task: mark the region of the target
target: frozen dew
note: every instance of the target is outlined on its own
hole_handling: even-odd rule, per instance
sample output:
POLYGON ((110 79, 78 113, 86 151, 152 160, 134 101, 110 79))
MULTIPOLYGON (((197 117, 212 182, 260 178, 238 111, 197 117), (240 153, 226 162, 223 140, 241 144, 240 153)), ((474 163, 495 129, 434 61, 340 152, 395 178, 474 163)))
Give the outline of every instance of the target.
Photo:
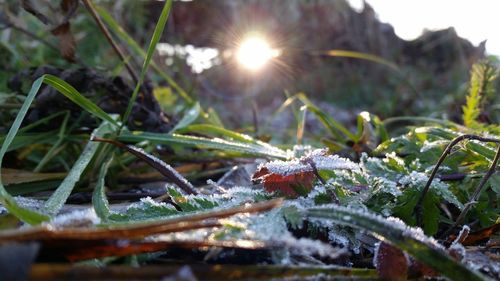
POLYGON ((87 227, 95 225, 100 223, 100 219, 96 214, 93 208, 89 208, 82 210, 77 210, 56 216, 48 223, 51 225, 58 228, 61 227, 87 227))
MULTIPOLYGON (((411 227, 405 224, 401 219, 393 217, 384 217, 375 213, 358 208, 346 207, 332 204, 314 208, 313 211, 322 210, 326 212, 334 212, 339 213, 341 217, 347 215, 357 217, 353 220, 347 221, 339 221, 341 222, 356 227, 357 223, 355 221, 359 219, 367 219, 371 221, 375 224, 377 224, 377 228, 398 231, 405 237, 409 237, 419 241, 435 249, 444 250, 444 247, 433 238, 425 235, 422 229, 417 227, 411 227)), ((327 221, 329 220, 315 218, 315 221, 327 221)))
POLYGON ((285 161, 277 160, 263 164, 258 168, 265 167, 272 173, 282 175, 284 176, 293 174, 313 171, 313 168, 309 162, 315 163, 316 169, 321 170, 359 170, 358 165, 348 159, 340 157, 337 155, 324 155, 325 150, 319 150, 314 150, 310 153, 298 159, 294 159, 289 161, 285 161))
MULTIPOLYGON (((17 203, 20 206, 27 209, 40 211, 42 209, 44 202, 40 200, 35 199, 26 197, 17 196, 13 198, 17 203)), ((8 212, 6 208, 1 204, 0 205, 0 214, 4 214, 8 212)))

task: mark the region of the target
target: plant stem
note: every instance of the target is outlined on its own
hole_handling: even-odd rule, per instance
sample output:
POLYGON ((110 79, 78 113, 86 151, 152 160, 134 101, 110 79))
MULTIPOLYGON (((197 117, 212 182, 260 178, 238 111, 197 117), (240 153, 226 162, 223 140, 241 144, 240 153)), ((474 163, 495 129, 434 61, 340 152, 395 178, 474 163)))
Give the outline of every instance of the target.
POLYGON ((114 50, 116 54, 120 57, 130 75, 136 84, 139 80, 138 77, 133 70, 128 61, 125 55, 118 45, 113 39, 111 34, 99 16, 91 0, 83 0, 83 2, 95 21, 99 28, 106 38, 114 50))
POLYGON ((474 191, 468 202, 457 218, 455 222, 442 236, 445 237, 450 234, 453 229, 461 223, 472 206, 477 203, 477 201, 484 187, 488 180, 494 173, 496 169, 500 156, 500 145, 499 145, 493 161, 487 172, 482 179, 474 191))
POLYGON ((423 213, 422 205, 426 195, 435 176, 439 168, 444 161, 447 156, 451 151, 453 147, 464 140, 477 140, 481 142, 485 142, 500 143, 500 139, 491 138, 478 136, 478 135, 465 134, 457 137, 452 140, 448 145, 441 155, 432 171, 430 176, 428 180, 421 193, 420 197, 415 206, 413 212, 416 216, 417 224, 420 227, 422 224, 422 211, 423 213))

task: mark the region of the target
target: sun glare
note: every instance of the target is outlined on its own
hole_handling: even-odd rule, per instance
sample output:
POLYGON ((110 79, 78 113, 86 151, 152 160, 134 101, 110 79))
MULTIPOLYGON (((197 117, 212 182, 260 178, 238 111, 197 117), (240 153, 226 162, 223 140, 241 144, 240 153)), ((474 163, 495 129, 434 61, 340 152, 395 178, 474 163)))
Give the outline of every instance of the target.
POLYGON ((262 37, 254 36, 244 39, 240 44, 236 54, 236 58, 239 63, 244 67, 250 70, 255 71, 262 68, 264 66, 273 58, 279 56, 279 51, 272 48, 268 42, 262 37))

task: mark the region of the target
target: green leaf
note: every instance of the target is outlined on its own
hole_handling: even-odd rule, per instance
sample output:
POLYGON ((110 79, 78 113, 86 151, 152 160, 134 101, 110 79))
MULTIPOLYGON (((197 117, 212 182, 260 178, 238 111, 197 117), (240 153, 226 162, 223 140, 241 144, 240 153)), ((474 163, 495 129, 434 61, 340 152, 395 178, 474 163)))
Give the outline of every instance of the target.
POLYGON ((154 53, 156 49, 156 46, 159 41, 162 34, 172 6, 172 0, 166 0, 165 3, 157 23, 147 51, 146 55, 137 84, 128 103, 128 105, 124 115, 122 119, 123 124, 126 124, 131 113, 133 105, 134 105, 138 94, 141 88, 150 63, 154 53))
POLYGON ((466 104, 462 108, 464 125, 468 127, 477 128, 481 128, 481 124, 477 120, 482 110, 484 99, 488 96, 492 96, 494 91, 493 83, 498 75, 498 70, 490 63, 485 61, 474 64, 472 67, 469 93, 466 98, 466 104))
POLYGON ((423 202, 423 227, 425 234, 432 236, 436 234, 438 230, 439 219, 439 215, 440 211, 439 210, 438 205, 440 201, 438 196, 430 190, 432 192, 428 192, 423 202))
POLYGON ((113 160, 113 157, 109 157, 109 159, 102 164, 99 173, 98 179, 96 183, 92 197, 92 203, 95 211, 98 216, 102 221, 107 222, 110 214, 109 203, 106 196, 105 191, 105 178, 110 165, 113 160))
MULTIPOLYGON (((451 140, 463 134, 459 132, 448 129, 436 127, 420 127, 414 130, 416 134, 425 134, 438 137, 447 140, 451 140)), ((469 141, 465 143, 465 147, 476 154, 491 160, 494 158, 495 153, 495 149, 487 144, 480 142, 475 142, 469 141)))
POLYGON ((379 239, 405 251, 412 256, 418 261, 438 271, 438 272, 451 280, 464 281, 482 281, 487 280, 484 276, 468 268, 464 265, 456 261, 447 254, 444 248, 434 240, 425 236, 419 229, 407 227, 403 222, 393 219, 387 219, 368 212, 340 206, 331 206, 333 207, 315 208, 308 209, 305 213, 307 217, 311 219, 330 220, 369 232, 379 239))
POLYGON ((297 207, 292 205, 293 206, 287 206, 282 208, 281 211, 285 220, 289 223, 292 228, 297 229, 303 226, 303 217, 301 213, 297 207))
POLYGON ((183 117, 175 126, 169 133, 171 134, 179 129, 184 128, 191 124, 192 123, 197 119, 200 114, 201 108, 199 102, 196 102, 194 106, 193 106, 185 113, 183 117))
POLYGON ((280 159, 287 159, 288 156, 286 152, 268 144, 259 144, 247 143, 218 139, 213 139, 201 137, 175 134, 170 135, 146 132, 123 132, 117 139, 124 142, 139 142, 147 140, 157 143, 166 144, 179 144, 184 146, 214 149, 240 153, 244 155, 247 154, 280 159))

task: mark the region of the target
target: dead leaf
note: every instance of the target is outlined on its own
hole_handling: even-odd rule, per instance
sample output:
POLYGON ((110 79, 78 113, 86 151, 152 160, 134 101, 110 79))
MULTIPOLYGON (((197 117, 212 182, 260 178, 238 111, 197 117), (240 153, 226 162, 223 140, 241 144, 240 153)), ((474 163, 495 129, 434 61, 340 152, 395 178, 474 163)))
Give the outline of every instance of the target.
POLYGON ((491 226, 468 234, 468 235, 464 240, 462 243, 465 246, 469 246, 476 245, 487 240, 497 233, 500 232, 500 223, 497 223, 491 226))
POLYGON ((407 280, 408 272, 408 259, 403 251, 389 244, 382 242, 380 242, 374 261, 374 264, 381 279, 385 280, 394 281, 400 281, 407 280))
POLYGON ((22 0, 21 2, 24 10, 33 15, 37 18, 43 23, 47 25, 50 24, 50 21, 45 15, 38 11, 30 0, 22 0))
POLYGON ((124 149, 138 158, 144 161, 153 168, 155 169, 172 182, 174 183, 188 194, 198 194, 198 193, 192 184, 175 170, 175 169, 160 159, 152 155, 137 147, 130 145, 126 145, 120 142, 113 140, 109 139, 93 138, 92 141, 96 141, 109 143, 120 148, 124 149))
POLYGON ((67 173, 35 173, 28 171, 13 169, 6 168, 2 168, 2 182, 7 185, 24 183, 48 180, 61 179, 65 177, 67 173))
POLYGON ((59 40, 59 48, 60 52, 64 59, 70 62, 75 62, 75 57, 76 43, 73 35, 70 29, 70 22, 65 22, 55 28, 51 31, 53 35, 57 36, 59 40))
POLYGON ((262 182, 267 192, 273 192, 278 191, 289 197, 297 197, 306 193, 312 189, 315 176, 313 171, 308 171, 298 172, 293 174, 287 175, 281 175, 276 173, 272 173, 263 165, 252 177, 252 181, 258 181, 262 182))

